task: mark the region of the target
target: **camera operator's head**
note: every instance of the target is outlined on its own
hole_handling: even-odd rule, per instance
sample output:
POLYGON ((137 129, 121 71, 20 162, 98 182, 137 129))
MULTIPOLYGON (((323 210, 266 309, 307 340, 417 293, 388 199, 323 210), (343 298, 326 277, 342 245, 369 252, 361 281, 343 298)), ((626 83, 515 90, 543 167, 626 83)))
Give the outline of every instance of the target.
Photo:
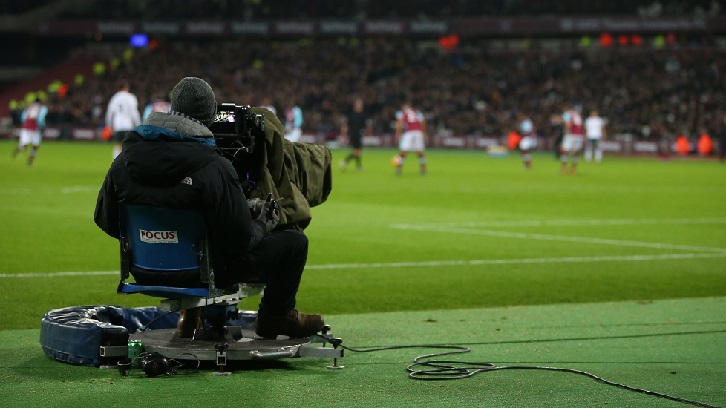
POLYGON ((171 90, 171 110, 184 114, 199 121, 207 127, 214 121, 216 113, 217 105, 214 92, 210 85, 202 79, 195 77, 185 77, 171 90))

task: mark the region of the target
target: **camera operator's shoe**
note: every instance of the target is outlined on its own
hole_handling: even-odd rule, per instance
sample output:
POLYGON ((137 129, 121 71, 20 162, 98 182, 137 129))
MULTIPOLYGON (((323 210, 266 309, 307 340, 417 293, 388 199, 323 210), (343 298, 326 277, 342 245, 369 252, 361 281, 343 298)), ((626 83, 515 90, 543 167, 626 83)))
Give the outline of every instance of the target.
POLYGON ((321 315, 313 314, 305 314, 293 309, 286 315, 272 315, 261 310, 259 311, 255 325, 255 333, 263 338, 274 339, 279 335, 283 335, 292 338, 299 338, 308 337, 322 330, 324 326, 324 321, 321 315))

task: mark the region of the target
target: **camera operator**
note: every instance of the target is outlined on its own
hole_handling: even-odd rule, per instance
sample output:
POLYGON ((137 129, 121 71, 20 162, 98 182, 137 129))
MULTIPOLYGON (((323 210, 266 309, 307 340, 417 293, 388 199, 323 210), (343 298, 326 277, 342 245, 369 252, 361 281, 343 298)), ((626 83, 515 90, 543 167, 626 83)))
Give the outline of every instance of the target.
MULTIPOLYGON (((205 219, 211 244, 217 287, 226 287, 238 282, 263 281, 266 286, 256 322, 256 334, 266 338, 279 336, 306 337, 320 331, 325 323, 320 315, 299 313, 295 308, 297 293, 308 252, 308 239, 302 232, 289 229, 272 232, 280 218, 269 202, 247 202, 237 174, 231 162, 218 154, 212 132, 208 128, 215 119, 217 105, 212 87, 200 78, 186 76, 171 91, 171 112, 155 112, 140 126, 128 132, 123 142, 123 150, 113 163, 99 192, 94 218, 98 226, 112 237, 119 239, 119 203, 148 205, 165 208, 181 208, 201 211, 205 219)), ((172 282, 131 270, 137 282, 143 284, 162 284, 184 287, 202 286, 197 273, 192 277, 179 272, 172 282)))

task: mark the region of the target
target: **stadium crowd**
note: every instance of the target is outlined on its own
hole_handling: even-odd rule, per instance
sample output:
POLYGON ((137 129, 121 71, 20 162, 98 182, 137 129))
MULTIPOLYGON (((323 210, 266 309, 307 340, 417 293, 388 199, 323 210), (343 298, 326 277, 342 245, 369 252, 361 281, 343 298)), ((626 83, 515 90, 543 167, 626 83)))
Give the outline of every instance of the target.
POLYGON ((492 51, 476 44, 465 45, 454 51, 442 51, 436 43, 378 39, 354 41, 317 40, 313 43, 260 41, 232 42, 172 42, 136 52, 134 57, 102 76, 88 79, 82 87, 72 89, 62 98, 50 97, 48 124, 69 124, 102 127, 106 104, 123 81, 129 81, 142 106, 154 98, 163 98, 181 76, 195 75, 205 78, 217 91, 217 101, 259 106, 269 99, 277 108, 278 116, 293 101, 303 108, 305 132, 335 136, 355 97, 363 98, 374 134, 389 134, 402 97, 408 94, 426 115, 432 132, 459 135, 504 135, 516 126, 517 113, 529 114, 541 136, 554 135, 564 105, 575 102, 586 111, 595 107, 608 121, 608 134, 628 133, 640 137, 674 137, 680 134, 695 135, 718 124, 721 113, 726 107, 725 81, 726 54, 713 48, 656 50, 643 48, 554 51, 530 49, 526 51, 492 51))
POLYGON ((344 19, 372 19, 403 18, 435 19, 480 16, 530 16, 557 15, 561 16, 600 15, 682 16, 687 15, 716 15, 722 12, 719 0, 654 0, 647 2, 624 0, 592 0, 588 1, 570 0, 459 0, 455 1, 439 0, 365 0, 349 1, 327 0, 277 1, 253 0, 182 0, 149 2, 145 0, 97 0, 90 6, 76 7, 65 13, 65 17, 78 19, 89 18, 158 20, 187 20, 191 15, 195 18, 244 20, 325 18, 344 19))
MULTIPOLYGON (((494 49, 484 40, 464 39, 455 51, 442 50, 434 40, 378 39, 321 39, 298 41, 278 41, 269 39, 230 41, 161 41, 158 47, 137 50, 131 59, 97 77, 87 79, 82 86, 72 87, 64 97, 50 95, 48 125, 102 127, 107 103, 123 82, 129 82, 141 105, 164 96, 182 76, 195 75, 205 78, 217 91, 218 101, 255 105, 274 103, 280 116, 292 101, 301 106, 304 117, 303 131, 334 136, 357 96, 363 98, 371 125, 370 133, 389 134, 403 94, 412 95, 414 104, 425 112, 432 133, 463 135, 503 135, 515 128, 518 112, 530 116, 539 134, 547 137, 559 133, 557 120, 566 104, 579 103, 585 111, 595 107, 608 121, 608 134, 674 138, 681 133, 694 137, 703 130, 718 129, 726 101, 723 91, 726 56, 706 38, 695 48, 684 42, 673 47, 615 47, 604 50, 596 46, 550 49, 536 40, 518 50, 494 49)), ((152 21, 198 19, 253 21, 296 19, 435 19, 499 16, 653 16, 722 15, 724 11, 716 0, 653 0, 638 2, 623 0, 595 0, 586 2, 571 0, 404 0, 392 2, 381 0, 336 1, 332 0, 272 1, 262 0, 165 0, 154 2, 139 0, 96 0, 70 3, 57 19, 95 19, 152 21)), ((20 13, 52 3, 45 0, 30 0, 26 2, 2 2, 0 9, 10 14, 20 13)))

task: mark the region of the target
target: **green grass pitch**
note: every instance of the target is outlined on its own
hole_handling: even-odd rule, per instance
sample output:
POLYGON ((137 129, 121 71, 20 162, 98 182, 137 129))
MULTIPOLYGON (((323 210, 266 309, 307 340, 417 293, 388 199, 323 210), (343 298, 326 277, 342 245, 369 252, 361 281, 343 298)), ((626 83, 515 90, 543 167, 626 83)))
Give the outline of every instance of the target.
MULTIPOLYGON (((535 154, 532 170, 524 170, 517 155, 494 159, 479 151, 428 151, 429 174, 420 176, 414 159, 408 159, 402 175, 397 177, 391 164, 392 150, 364 149, 363 171, 337 168, 348 149, 334 150, 333 190, 327 202, 313 209, 313 220, 306 232, 312 245, 297 302, 300 310, 328 314, 473 308, 514 305, 535 305, 718 296, 726 296, 726 166, 712 160, 605 157, 603 164, 581 163, 577 175, 560 175, 559 165, 551 153, 535 154)), ((44 142, 33 167, 27 167, 23 156, 10 158, 16 142, 4 141, 0 147, 0 245, 0 330, 39 328, 42 315, 51 309, 77 305, 110 304, 131 307, 157 304, 157 300, 142 296, 117 296, 118 244, 94 225, 93 214, 97 192, 111 161, 111 145, 103 143, 44 142)), ((241 307, 255 309, 257 299, 248 299, 241 307)))

